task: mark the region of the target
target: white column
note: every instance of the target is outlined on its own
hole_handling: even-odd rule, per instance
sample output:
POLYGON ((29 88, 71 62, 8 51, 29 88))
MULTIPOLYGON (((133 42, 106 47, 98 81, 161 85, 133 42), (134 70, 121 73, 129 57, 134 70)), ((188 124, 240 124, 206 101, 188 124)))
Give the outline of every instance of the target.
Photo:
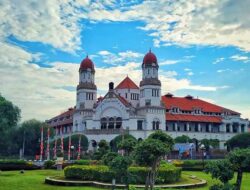
POLYGON ((198 132, 201 132, 201 125, 202 124, 198 123, 198 132))
POLYGON ((209 123, 209 132, 212 132, 212 125, 213 124, 209 123))
POLYGON ((238 124, 238 131, 236 132, 241 133, 242 132, 241 129, 241 124, 238 124))
POLYGON ((187 129, 187 131, 190 131, 190 126, 188 122, 186 123, 187 129))
POLYGON ((177 131, 177 123, 175 123, 174 126, 174 131, 177 131))
POLYGON ((229 130, 230 128, 230 133, 234 132, 233 131, 233 127, 231 123, 230 122, 229 130))

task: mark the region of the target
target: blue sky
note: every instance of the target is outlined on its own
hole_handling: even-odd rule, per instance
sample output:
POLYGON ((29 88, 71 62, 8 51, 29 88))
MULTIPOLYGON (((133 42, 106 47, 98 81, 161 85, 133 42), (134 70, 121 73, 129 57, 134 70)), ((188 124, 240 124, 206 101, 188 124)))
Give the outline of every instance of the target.
POLYGON ((170 92, 177 96, 184 96, 188 94, 201 98, 242 113, 243 117, 250 117, 250 102, 249 98, 250 90, 249 78, 250 62, 250 16, 247 9, 250 5, 250 1, 217 0, 211 1, 205 1, 195 0, 186 2, 181 0, 173 2, 169 0, 149 1, 119 1, 107 0, 102 2, 85 0, 79 1, 72 0, 60 1, 55 0, 39 2, 26 1, 17 8, 16 1, 1 1, 0 15, 4 19, 0 21, 0 73, 1 77, 0 86, 0 93, 20 107, 22 111, 22 120, 33 118, 44 120, 50 118, 71 106, 75 106, 75 90, 78 80, 78 70, 80 62, 88 54, 95 63, 96 71, 96 81, 99 96, 106 93, 108 82, 113 81, 117 84, 128 74, 135 82, 139 83, 141 76, 141 64, 143 57, 150 49, 156 54, 160 67, 160 77, 162 81, 162 94, 170 92))

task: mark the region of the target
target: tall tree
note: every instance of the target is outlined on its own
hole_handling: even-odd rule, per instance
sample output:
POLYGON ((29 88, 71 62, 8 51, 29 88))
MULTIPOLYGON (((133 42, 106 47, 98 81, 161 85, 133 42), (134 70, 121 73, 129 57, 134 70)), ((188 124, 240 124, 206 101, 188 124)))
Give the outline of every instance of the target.
POLYGON ((129 139, 126 139, 118 144, 118 148, 121 149, 123 149, 125 151, 125 155, 129 156, 130 154, 134 149, 137 143, 137 142, 136 140, 132 138, 127 138, 129 139))
POLYGON ((145 190, 149 190, 149 186, 151 190, 153 189, 156 178, 156 173, 159 167, 162 157, 167 154, 170 150, 169 146, 165 146, 167 145, 158 139, 148 138, 137 145, 135 149, 135 159, 138 164, 143 166, 147 166, 148 168, 148 173, 145 186, 145 190))
MULTIPOLYGON (((40 144, 39 145, 40 135, 40 130, 42 126, 45 127, 46 125, 46 124, 40 121, 33 119, 31 119, 23 122, 16 132, 16 142, 19 146, 19 149, 23 149, 24 147, 24 155, 35 156, 33 155, 39 154, 40 144)), ((46 135, 44 135, 44 142, 46 139, 46 135)))
POLYGON ((229 148, 229 149, 240 148, 246 148, 250 147, 250 133, 244 133, 236 135, 227 141, 226 144, 229 148))
POLYGON ((250 148, 246 148, 248 149, 235 149, 235 150, 230 152, 228 156, 228 158, 232 165, 235 171, 236 170, 237 172, 236 189, 236 190, 240 190, 241 189, 241 185, 242 181, 243 171, 249 167, 250 165, 250 148))
POLYGON ((20 120, 20 109, 11 102, 7 100, 0 94, 0 132, 1 136, 0 141, 0 154, 6 154, 10 153, 9 150, 11 146, 11 139, 10 137, 15 129, 19 120, 20 120))
POLYGON ((188 136, 185 135, 181 135, 183 136, 179 136, 174 139, 175 143, 191 143, 192 142, 192 138, 191 140, 188 136))

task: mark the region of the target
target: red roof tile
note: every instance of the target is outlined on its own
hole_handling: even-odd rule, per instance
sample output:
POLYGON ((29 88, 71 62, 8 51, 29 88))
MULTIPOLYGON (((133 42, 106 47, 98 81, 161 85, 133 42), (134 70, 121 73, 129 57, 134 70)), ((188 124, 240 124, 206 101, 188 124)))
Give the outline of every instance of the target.
POLYGON ((212 116, 196 115, 179 114, 176 114, 166 113, 166 120, 169 121, 177 121, 194 122, 207 122, 216 123, 220 123, 222 122, 222 118, 219 116, 212 116))
POLYGON ((124 80, 119 83, 115 89, 139 89, 139 87, 127 76, 124 80))
POLYGON ((162 96, 162 100, 166 107, 166 109, 170 109, 173 107, 178 107, 180 110, 191 111, 196 108, 198 108, 202 110, 204 112, 208 112, 219 113, 228 112, 231 114, 239 114, 239 113, 228 109, 202 100, 197 98, 198 99, 190 97, 192 96, 182 97, 176 97, 166 96, 162 96))

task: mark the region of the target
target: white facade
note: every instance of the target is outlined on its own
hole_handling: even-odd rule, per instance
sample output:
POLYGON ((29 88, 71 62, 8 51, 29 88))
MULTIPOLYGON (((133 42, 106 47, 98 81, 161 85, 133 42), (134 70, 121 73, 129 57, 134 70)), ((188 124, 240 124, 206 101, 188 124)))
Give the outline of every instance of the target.
MULTIPOLYGON (((142 66, 142 79, 140 83, 140 87, 137 87, 128 77, 124 80, 124 84, 133 83, 131 88, 131 85, 120 87, 114 88, 114 84, 110 83, 108 92, 102 99, 97 101, 96 93, 97 89, 95 82, 95 73, 92 61, 87 58, 83 61, 79 70, 79 83, 77 87, 76 102, 75 110, 73 116, 73 126, 66 126, 66 132, 61 133, 60 131, 56 134, 68 136, 69 132, 68 127, 72 127, 73 134, 85 134, 90 143, 94 141, 98 142, 103 139, 109 142, 117 136, 126 133, 133 135, 137 139, 145 139, 156 130, 160 130, 164 131, 174 138, 178 136, 186 135, 193 139, 201 140, 204 139, 216 139, 220 140, 220 148, 224 148, 224 143, 233 136, 239 133, 248 131, 249 120, 240 118, 240 114, 231 115, 223 114, 219 116, 223 119, 219 123, 207 122, 167 120, 166 116, 167 110, 166 104, 168 103, 163 104, 163 100, 161 94, 161 82, 158 78, 158 65, 156 57, 150 51, 144 58, 142 66)), ((181 115, 187 113, 177 107, 171 107, 168 113, 181 115)), ((217 113, 203 112, 202 107, 199 112, 191 112, 187 114, 201 116, 201 115, 208 116, 209 114, 217 114, 210 116, 218 116, 217 113)))

